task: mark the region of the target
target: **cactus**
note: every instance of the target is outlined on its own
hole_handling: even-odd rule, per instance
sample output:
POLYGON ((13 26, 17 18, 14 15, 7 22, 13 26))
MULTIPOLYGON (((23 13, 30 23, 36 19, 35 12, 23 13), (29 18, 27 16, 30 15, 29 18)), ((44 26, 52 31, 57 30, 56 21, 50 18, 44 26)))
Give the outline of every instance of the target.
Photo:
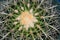
POLYGON ((46 3, 47 2, 47 0, 42 0, 40 1, 38 0, 38 1, 34 0, 33 1, 32 0, 18 0, 18 1, 14 1, 15 2, 9 5, 9 7, 6 9, 6 11, 5 11, 7 14, 4 14, 3 16, 6 16, 4 17, 4 23, 3 24, 6 27, 6 30, 7 32, 6 32, 6 35, 5 35, 1 38, 1 40, 8 38, 8 40, 55 40, 55 38, 53 36, 51 36, 53 30, 54 33, 60 33, 60 31, 58 29, 55 25, 57 25, 57 22, 59 24, 58 20, 55 20, 60 18, 57 14, 55 14, 56 13, 56 10, 55 9, 58 5, 53 5, 53 6, 51 6, 52 4, 50 5, 46 3), (48 6, 47 8, 46 6, 48 6), (47 5, 46 5, 47 4, 47 5), (51 32, 51 33, 50 32, 51 32), (9 37, 9 38, 8 38, 9 37))

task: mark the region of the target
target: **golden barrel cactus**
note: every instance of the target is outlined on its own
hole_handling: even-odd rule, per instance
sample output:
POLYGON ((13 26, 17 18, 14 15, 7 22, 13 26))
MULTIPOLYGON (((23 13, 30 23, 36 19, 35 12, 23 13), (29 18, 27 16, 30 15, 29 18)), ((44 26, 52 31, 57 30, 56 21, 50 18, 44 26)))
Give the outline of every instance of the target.
POLYGON ((57 22, 57 20, 54 19, 59 18, 57 15, 55 15, 55 12, 53 12, 54 8, 57 7, 57 5, 51 6, 49 4, 47 4, 47 0, 38 0, 37 2, 36 0, 16 0, 16 1, 14 1, 14 3, 10 4, 10 6, 7 8, 5 12, 7 12, 8 14, 5 15, 5 20, 4 21, 5 24, 4 25, 7 29, 6 29, 8 31, 5 36, 3 36, 1 40, 5 39, 5 37, 9 37, 9 39, 8 40, 12 39, 11 40, 55 40, 55 38, 50 35, 50 31, 52 33, 51 31, 53 31, 54 33, 60 33, 60 31, 54 26, 55 25, 54 22, 57 22), (48 6, 47 8, 46 6, 48 6), (46 4, 47 4, 47 5, 46 4))

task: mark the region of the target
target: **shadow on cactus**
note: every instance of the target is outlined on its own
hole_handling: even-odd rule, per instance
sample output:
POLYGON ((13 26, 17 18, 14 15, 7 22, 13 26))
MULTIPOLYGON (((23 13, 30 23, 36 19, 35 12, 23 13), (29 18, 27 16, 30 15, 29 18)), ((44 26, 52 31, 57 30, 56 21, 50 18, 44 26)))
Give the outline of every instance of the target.
POLYGON ((53 31, 57 33, 60 33, 58 29, 54 26, 55 24, 55 22, 58 22, 54 19, 60 18, 52 12, 51 13, 51 9, 55 9, 54 8, 58 6, 56 5, 51 7, 45 8, 43 4, 45 1, 46 0, 41 0, 40 3, 35 1, 25 0, 19 0, 18 2, 14 2, 14 4, 11 4, 9 8, 8 8, 6 12, 10 14, 5 15, 7 16, 7 19, 5 20, 6 24, 5 25, 9 31, 7 34, 7 35, 4 35, 6 36, 1 39, 3 39, 7 36, 9 37, 13 37, 13 39, 20 40, 55 40, 50 34, 49 32, 53 31), (11 36, 11 35, 12 35, 13 36, 11 36))

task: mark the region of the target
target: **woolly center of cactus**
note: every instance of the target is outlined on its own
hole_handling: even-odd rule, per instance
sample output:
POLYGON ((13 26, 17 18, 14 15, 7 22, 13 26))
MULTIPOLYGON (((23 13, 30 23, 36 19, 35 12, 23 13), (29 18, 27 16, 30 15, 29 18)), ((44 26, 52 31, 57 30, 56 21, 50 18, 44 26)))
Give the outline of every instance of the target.
POLYGON ((38 21, 37 20, 36 17, 32 16, 34 15, 28 11, 23 11, 25 12, 21 12, 20 16, 17 18, 21 18, 19 20, 21 25, 24 25, 24 29, 25 27, 27 31, 29 27, 34 27, 34 23, 38 21))

